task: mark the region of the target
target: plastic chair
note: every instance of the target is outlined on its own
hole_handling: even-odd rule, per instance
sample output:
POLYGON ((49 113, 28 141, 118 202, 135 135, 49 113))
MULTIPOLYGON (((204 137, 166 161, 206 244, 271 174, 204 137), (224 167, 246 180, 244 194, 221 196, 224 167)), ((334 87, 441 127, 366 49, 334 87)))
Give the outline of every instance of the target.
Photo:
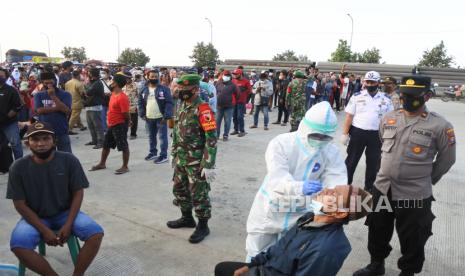
MULTIPOLYGON (((80 245, 78 240, 76 236, 72 235, 71 234, 67 241, 68 248, 74 265, 76 265, 77 259, 80 249, 80 245)), ((39 253, 42 257, 46 255, 46 245, 45 243, 42 239, 39 244, 39 253)), ((18 276, 25 276, 26 267, 21 261, 19 265, 18 276)))

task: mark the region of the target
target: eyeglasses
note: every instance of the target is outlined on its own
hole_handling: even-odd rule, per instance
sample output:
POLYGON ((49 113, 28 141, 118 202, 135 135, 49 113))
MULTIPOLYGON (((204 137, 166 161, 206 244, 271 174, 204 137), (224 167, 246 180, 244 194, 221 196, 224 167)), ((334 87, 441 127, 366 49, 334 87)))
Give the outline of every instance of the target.
POLYGON ((318 133, 312 133, 308 135, 308 138, 311 139, 321 141, 329 141, 333 140, 333 137, 323 134, 319 133, 318 133))

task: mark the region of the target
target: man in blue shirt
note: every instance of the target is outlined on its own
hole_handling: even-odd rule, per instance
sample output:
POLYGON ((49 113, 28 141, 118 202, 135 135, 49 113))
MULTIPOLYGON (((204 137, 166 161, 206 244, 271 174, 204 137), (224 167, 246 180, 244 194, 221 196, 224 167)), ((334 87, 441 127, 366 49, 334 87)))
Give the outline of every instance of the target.
POLYGON ((41 82, 44 86, 43 90, 37 93, 34 97, 34 108, 39 117, 39 121, 46 122, 52 125, 56 136, 56 142, 57 150, 72 153, 70 141, 68 134, 68 116, 71 110, 71 105, 72 99, 70 94, 65 91, 58 88, 56 83, 56 79, 54 74, 50 72, 45 72, 40 75, 41 82))

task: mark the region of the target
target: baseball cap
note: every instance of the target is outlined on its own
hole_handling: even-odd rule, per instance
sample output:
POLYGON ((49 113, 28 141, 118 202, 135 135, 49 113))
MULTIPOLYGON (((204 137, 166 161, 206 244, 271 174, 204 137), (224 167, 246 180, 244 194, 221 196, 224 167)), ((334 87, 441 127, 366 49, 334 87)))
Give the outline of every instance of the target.
POLYGON ((52 127, 49 123, 37 121, 29 126, 25 135, 25 138, 27 138, 33 135, 41 133, 46 133, 50 134, 55 135, 55 133, 52 127))
POLYGON ((379 73, 375 71, 370 71, 366 73, 364 79, 365 81, 369 80, 379 82, 381 78, 379 73))

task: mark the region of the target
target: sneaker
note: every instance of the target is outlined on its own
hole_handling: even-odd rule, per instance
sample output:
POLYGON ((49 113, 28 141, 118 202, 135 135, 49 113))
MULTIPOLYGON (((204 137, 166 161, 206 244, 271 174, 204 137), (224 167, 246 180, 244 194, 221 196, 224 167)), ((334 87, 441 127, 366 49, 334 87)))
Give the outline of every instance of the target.
POLYGON ((85 127, 80 128, 80 131, 84 131, 87 130, 87 127, 83 126, 85 127))
POLYGON ((93 142, 89 142, 84 145, 87 146, 95 145, 97 144, 93 142))
POLYGON ((223 139, 224 142, 228 141, 228 137, 226 136, 224 136, 223 139))
POLYGON ((155 154, 150 153, 144 158, 146 161, 154 160, 159 157, 155 154))
POLYGON ((281 126, 286 126, 288 124, 286 123, 281 123, 281 126))
POLYGON ((246 134, 246 132, 242 132, 238 134, 238 137, 244 137, 246 134))
POLYGON ((278 125, 282 123, 278 121, 275 122, 271 123, 277 125, 278 125))
POLYGON ((101 145, 96 145, 92 148, 95 149, 100 149, 104 147, 101 145))
POLYGON ((137 136, 136 136, 130 136, 130 138, 128 139, 133 140, 137 138, 137 136))
POLYGON ((269 130, 269 129, 266 125, 264 128, 265 131, 269 130))
POLYGON ((249 127, 252 128, 250 129, 257 128, 257 126, 255 125, 253 125, 249 127))
POLYGON ((237 135, 240 133, 237 131, 233 131, 235 132, 230 133, 230 135, 237 135))
POLYGON ((168 158, 166 157, 159 156, 156 160, 154 160, 155 165, 156 164, 160 164, 168 162, 168 158))

